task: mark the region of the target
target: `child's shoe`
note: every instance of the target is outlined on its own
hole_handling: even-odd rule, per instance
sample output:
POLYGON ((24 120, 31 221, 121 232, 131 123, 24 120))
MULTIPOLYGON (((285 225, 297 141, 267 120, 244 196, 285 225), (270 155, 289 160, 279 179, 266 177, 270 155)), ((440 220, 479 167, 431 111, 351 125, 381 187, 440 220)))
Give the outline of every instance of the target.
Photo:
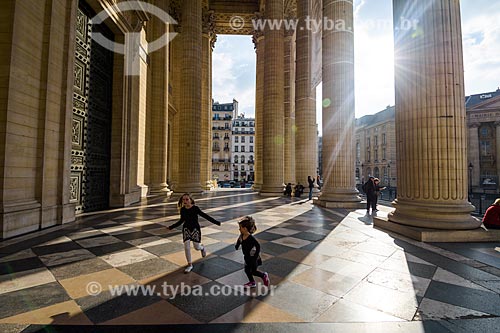
POLYGON ((206 249, 204 246, 201 251, 201 253, 202 257, 206 257, 206 249))
POLYGON ((267 287, 269 287, 270 283, 270 281, 269 276, 267 272, 265 272, 263 278, 262 277, 264 285, 267 287))
POLYGON ((249 282, 245 284, 244 283, 244 287, 251 288, 255 288, 256 286, 256 282, 254 281, 250 282, 249 282))
POLYGON ((185 268, 184 273, 188 273, 192 271, 193 267, 193 265, 189 265, 185 268))

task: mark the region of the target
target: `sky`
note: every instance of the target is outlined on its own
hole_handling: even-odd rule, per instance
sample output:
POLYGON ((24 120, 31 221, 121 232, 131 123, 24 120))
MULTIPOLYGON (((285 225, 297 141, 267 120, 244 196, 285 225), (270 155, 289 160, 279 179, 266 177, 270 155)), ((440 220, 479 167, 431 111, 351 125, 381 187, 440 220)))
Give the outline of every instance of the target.
MULTIPOLYGON (((383 110, 389 105, 394 105, 394 86, 392 12, 392 0, 355 0, 355 38, 355 114, 357 118, 383 110)), ((500 0, 461 0, 461 7, 464 60, 465 94, 468 95, 494 91, 500 86, 500 0)), ((239 110, 249 117, 254 117, 255 99, 255 50, 250 36, 218 35, 213 56, 213 99, 221 103, 229 103, 234 97, 239 103, 239 110)), ((318 123, 320 121, 321 99, 321 84, 317 90, 318 123)))

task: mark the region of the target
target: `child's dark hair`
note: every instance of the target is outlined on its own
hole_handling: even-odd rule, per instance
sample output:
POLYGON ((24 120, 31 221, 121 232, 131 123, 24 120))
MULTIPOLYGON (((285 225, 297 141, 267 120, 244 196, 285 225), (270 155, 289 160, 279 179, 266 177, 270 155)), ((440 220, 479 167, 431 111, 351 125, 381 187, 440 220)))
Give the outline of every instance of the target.
POLYGON ((191 197, 189 193, 184 193, 179 199, 177 205, 178 210, 180 210, 183 206, 183 205, 182 201, 183 197, 188 196, 190 200, 192 205, 196 204, 195 203, 194 199, 191 197))
POLYGON ((255 220, 250 216, 245 216, 238 222, 240 226, 246 228, 250 234, 253 234, 257 229, 255 224, 255 220))

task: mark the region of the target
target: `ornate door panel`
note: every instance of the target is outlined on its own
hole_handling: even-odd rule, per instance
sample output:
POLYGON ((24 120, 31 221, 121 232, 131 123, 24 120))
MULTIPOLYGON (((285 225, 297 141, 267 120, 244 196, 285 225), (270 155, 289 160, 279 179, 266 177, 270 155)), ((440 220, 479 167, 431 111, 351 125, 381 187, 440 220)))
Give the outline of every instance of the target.
POLYGON ((92 31, 96 31, 101 28, 90 24, 90 13, 82 4, 78 10, 76 25, 76 41, 73 98, 71 180, 71 202, 77 203, 76 208, 77 213, 92 211, 107 208, 109 204, 109 186, 111 123, 112 82, 113 60, 113 53, 93 41, 91 37, 92 31))

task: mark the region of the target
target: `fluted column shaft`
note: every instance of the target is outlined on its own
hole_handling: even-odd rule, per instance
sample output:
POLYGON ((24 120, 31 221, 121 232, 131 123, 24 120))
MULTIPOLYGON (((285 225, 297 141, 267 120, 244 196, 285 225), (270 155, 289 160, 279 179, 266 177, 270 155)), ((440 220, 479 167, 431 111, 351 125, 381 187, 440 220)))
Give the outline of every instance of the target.
MULTIPOLYGON (((171 63, 172 83, 173 92, 172 90, 173 104, 176 112, 173 119, 173 126, 171 126, 171 158, 169 162, 170 175, 169 184, 172 190, 176 191, 177 184, 179 183, 179 171, 180 163, 179 158, 180 154, 179 150, 180 140, 180 119, 182 115, 180 111, 181 101, 181 84, 182 44, 184 39, 182 34, 180 34, 170 42, 170 46, 172 49, 172 59, 171 63)), ((176 29, 180 30, 178 25, 176 29)))
MULTIPOLYGON (((469 161, 473 164, 472 173, 472 187, 479 187, 480 169, 480 161, 479 156, 480 152, 479 141, 479 132, 478 134, 479 127, 479 123, 474 123, 469 125, 469 131, 468 138, 469 142, 468 145, 468 149, 469 161)), ((499 158, 497 154, 497 159, 499 158)))
POLYGON ((321 195, 317 203, 327 207, 357 207, 361 200, 355 187, 354 162, 354 129, 355 125, 354 102, 354 47, 353 24, 353 2, 349 0, 340 1, 334 0, 323 0, 323 13, 324 17, 335 22, 341 21, 345 23, 343 27, 335 27, 323 30, 322 54, 323 58, 323 138, 322 150, 323 178, 324 182, 321 195))
POLYGON ((182 76, 181 85, 181 106, 179 122, 180 126, 179 161, 179 182, 174 189, 176 193, 185 192, 194 193, 198 193, 202 192, 200 181, 200 159, 201 137, 202 84, 202 0, 187 0, 182 2, 182 63, 181 72, 182 76))
MULTIPOLYGON (((265 56, 264 75, 264 102, 265 112, 263 118, 263 183, 259 194, 266 195, 281 195, 283 191, 284 173, 284 65, 283 61, 284 57, 284 33, 283 28, 279 29, 270 29, 267 25, 264 34, 265 35, 266 45, 264 52, 265 56)), ((284 16, 284 5, 283 0, 268 0, 266 3, 266 19, 277 20, 283 20, 284 16)))
MULTIPOLYGON (((150 138, 149 153, 149 191, 152 193, 170 192, 167 184, 168 148, 168 93, 166 93, 169 84, 168 67, 169 45, 166 46, 150 54, 150 65, 148 69, 151 77, 150 93, 150 103, 151 121, 149 131, 150 138)), ((156 40, 166 32, 168 28, 166 24, 154 16, 152 19, 152 41, 156 40)))
POLYGON ((200 172, 200 176, 202 188, 206 190, 210 190, 212 186, 211 182, 212 156, 212 117, 211 84, 211 65, 212 51, 211 40, 213 31, 214 19, 213 11, 203 12, 202 56, 202 97, 201 122, 201 149, 200 153, 201 157, 200 172))
POLYGON ((295 53, 294 30, 285 31, 285 51, 285 56, 284 60, 285 64, 284 77, 284 99, 285 97, 284 108, 285 121, 284 124, 284 140, 285 144, 284 151, 284 182, 286 183, 290 182, 294 185, 296 183, 295 176, 295 168, 296 164, 295 157, 295 53))
POLYGON ((438 229, 473 229, 479 225, 480 221, 472 217, 473 206, 468 202, 466 117, 464 101, 464 88, 460 9, 458 0, 427 0, 413 1, 393 0, 395 48, 396 123, 398 183, 397 199, 394 203, 396 210, 388 216, 391 221, 407 225, 438 229), (402 19, 418 22, 418 29, 403 29, 402 19))
POLYGON ((256 31, 253 37, 256 53, 256 84, 255 107, 255 152, 254 190, 260 190, 262 186, 263 172, 262 166, 263 164, 263 120, 264 112, 263 108, 264 104, 264 57, 265 41, 263 33, 264 32, 256 31))
POLYGON ((316 116, 316 90, 312 86, 312 38, 313 38, 311 29, 307 29, 305 18, 312 17, 310 0, 297 0, 297 16, 299 24, 296 33, 296 68, 295 97, 295 122, 296 128, 295 132, 296 176, 296 180, 303 184, 307 184, 307 176, 315 177, 317 170, 317 139, 316 116))

